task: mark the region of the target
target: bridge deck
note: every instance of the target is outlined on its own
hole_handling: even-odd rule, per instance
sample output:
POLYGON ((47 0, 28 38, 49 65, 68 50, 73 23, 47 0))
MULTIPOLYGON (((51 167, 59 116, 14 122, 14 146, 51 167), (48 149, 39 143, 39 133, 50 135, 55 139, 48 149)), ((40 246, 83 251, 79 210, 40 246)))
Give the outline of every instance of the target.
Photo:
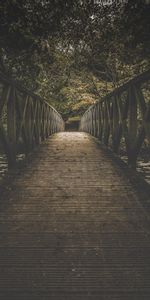
POLYGON ((0 216, 1 225, 0 230, 0 267, 1 271, 0 280, 0 299, 41 300, 49 299, 62 300, 83 300, 92 299, 96 300, 105 299, 117 300, 132 299, 149 299, 150 295, 149 257, 150 249, 147 211, 143 209, 133 188, 128 180, 124 178, 119 167, 114 165, 110 156, 103 151, 91 136, 84 133, 68 132, 53 135, 46 143, 42 145, 30 164, 15 177, 9 189, 1 193, 2 201, 0 216))

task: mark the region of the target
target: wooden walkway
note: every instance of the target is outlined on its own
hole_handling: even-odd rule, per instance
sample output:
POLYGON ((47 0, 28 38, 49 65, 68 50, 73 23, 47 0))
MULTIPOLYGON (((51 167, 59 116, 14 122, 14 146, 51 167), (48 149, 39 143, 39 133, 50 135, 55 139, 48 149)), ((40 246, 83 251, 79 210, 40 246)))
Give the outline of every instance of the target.
POLYGON ((150 299, 150 249, 148 219, 148 211, 143 208, 137 196, 128 179, 124 177, 119 166, 115 165, 109 154, 104 152, 94 138, 85 133, 66 132, 53 135, 45 144, 41 145, 35 156, 27 167, 14 177, 11 185, 1 192, 0 231, 0 299, 5 300, 11 299, 28 300, 102 300, 141 300, 150 299))

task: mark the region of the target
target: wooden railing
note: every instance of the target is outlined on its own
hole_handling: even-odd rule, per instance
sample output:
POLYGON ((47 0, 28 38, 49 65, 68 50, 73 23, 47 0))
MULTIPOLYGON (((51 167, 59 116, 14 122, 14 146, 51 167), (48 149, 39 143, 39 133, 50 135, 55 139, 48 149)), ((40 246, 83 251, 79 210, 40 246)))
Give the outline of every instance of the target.
POLYGON ((51 106, 45 101, 38 96, 20 86, 20 85, 11 80, 6 79, 4 76, 0 75, 0 146, 2 150, 6 154, 8 161, 9 168, 16 165, 16 158, 18 153, 23 153, 27 154, 32 151, 34 147, 44 140, 50 135, 56 132, 64 130, 64 123, 59 113, 51 106))
POLYGON ((148 99, 148 89, 150 77, 150 70, 149 70, 129 81, 112 92, 92 106, 85 112, 81 119, 80 126, 80 130, 87 132, 96 137, 104 144, 111 147, 115 153, 119 153, 121 143, 124 144, 129 166, 136 167, 137 159, 144 141, 146 141, 146 143, 150 143, 150 102, 148 99))

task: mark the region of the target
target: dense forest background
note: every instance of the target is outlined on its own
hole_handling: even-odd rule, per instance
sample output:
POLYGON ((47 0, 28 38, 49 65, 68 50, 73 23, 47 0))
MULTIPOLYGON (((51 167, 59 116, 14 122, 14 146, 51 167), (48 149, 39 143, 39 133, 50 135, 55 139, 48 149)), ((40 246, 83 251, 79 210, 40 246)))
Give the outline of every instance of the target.
POLYGON ((150 11, 150 2, 146 0, 113 1, 112 5, 101 4, 102 1, 60 0, 1 0, 0 5, 0 72, 14 78, 29 89, 46 99, 62 114, 65 121, 70 117, 78 118, 88 107, 107 93, 124 82, 143 71, 149 68, 150 49, 149 40, 150 25, 149 21, 150 11))

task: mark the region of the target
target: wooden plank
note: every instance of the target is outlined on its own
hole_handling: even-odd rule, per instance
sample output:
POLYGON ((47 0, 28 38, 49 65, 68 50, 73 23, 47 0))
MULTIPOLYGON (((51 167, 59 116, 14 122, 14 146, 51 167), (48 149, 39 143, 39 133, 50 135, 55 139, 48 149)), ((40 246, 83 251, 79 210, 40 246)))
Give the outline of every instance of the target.
MULTIPOLYGON (((138 192, 132 186, 129 178, 124 174, 124 170, 115 164, 110 153, 104 151, 96 140, 87 134, 79 132, 67 132, 56 134, 40 147, 36 154, 31 156, 30 164, 16 176, 12 175, 11 179, 12 183, 1 195, 1 201, 0 218, 1 222, 0 247, 0 267, 1 271, 0 282, 0 299, 5 300, 100 300, 148 300, 150 295, 150 286, 149 259, 150 241, 149 236, 150 232, 148 211, 139 200, 138 192)), ((146 194, 143 189, 142 193, 146 194)))

